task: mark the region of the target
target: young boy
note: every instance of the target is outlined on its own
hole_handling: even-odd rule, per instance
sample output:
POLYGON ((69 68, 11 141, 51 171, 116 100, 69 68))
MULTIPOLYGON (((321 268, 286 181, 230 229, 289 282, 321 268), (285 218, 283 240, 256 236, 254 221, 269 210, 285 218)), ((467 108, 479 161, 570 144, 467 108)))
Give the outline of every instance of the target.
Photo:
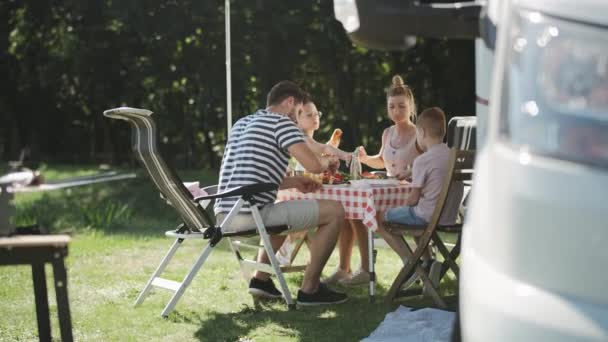
MULTIPOLYGON (((438 200, 449 165, 450 149, 443 141, 446 131, 446 120, 444 112, 439 107, 433 107, 425 110, 419 115, 416 125, 416 134, 418 143, 425 152, 414 160, 412 170, 412 186, 407 201, 407 206, 393 208, 378 214, 379 227, 378 232, 397 253, 405 264, 410 254, 403 241, 398 237, 382 228, 384 222, 388 222, 409 225, 416 225, 425 226, 430 220, 438 200)), ((453 224, 456 219, 463 192, 463 184, 460 182, 452 184, 439 223, 443 225, 453 224)), ((427 254, 426 259, 431 259, 427 254)))

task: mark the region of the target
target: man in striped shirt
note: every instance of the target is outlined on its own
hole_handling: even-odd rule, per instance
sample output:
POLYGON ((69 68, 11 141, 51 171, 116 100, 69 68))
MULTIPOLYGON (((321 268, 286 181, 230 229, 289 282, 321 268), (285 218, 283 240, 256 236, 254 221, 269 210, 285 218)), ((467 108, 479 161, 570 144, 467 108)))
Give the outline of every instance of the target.
MULTIPOLYGON (((282 81, 275 85, 267 95, 267 109, 261 109, 237 121, 230 132, 224 153, 220 170, 219 191, 241 186, 259 183, 276 183, 281 189, 294 188, 304 192, 316 191, 321 185, 304 176, 285 177, 289 158, 293 155, 309 172, 319 173, 332 168, 337 168, 339 162, 335 158, 317 157, 305 142, 303 134, 294 123, 294 119, 302 111, 303 103, 308 95, 295 83, 288 81, 282 81)), ((344 223, 344 210, 340 202, 323 200, 298 200, 275 203, 277 191, 255 194, 254 199, 266 227, 285 225, 292 231, 319 227, 310 247, 310 258, 297 299, 299 305, 314 305, 346 302, 348 296, 330 289, 319 281, 322 270, 336 244, 338 233, 344 223)), ((249 291, 252 295, 267 298, 278 298, 283 295, 275 286, 268 273, 257 271, 250 282, 249 291)), ((244 206, 228 227, 221 227, 226 231, 237 231, 248 230, 256 227, 249 206, 244 206)), ((239 198, 219 198, 214 208, 218 222, 222 221, 239 198)), ((270 235, 273 249, 278 250, 286 236, 270 235)), ((264 249, 259 249, 258 262, 270 263, 268 257, 264 249)))

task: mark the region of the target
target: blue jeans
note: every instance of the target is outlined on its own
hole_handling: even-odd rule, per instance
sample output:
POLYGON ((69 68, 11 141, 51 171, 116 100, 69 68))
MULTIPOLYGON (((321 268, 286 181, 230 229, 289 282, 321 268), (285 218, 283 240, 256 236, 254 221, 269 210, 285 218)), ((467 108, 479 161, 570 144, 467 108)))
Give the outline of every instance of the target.
POLYGON ((426 225, 427 223, 425 220, 417 216, 414 211, 414 207, 407 206, 392 208, 386 211, 384 215, 384 220, 388 222, 393 223, 408 225, 426 225))

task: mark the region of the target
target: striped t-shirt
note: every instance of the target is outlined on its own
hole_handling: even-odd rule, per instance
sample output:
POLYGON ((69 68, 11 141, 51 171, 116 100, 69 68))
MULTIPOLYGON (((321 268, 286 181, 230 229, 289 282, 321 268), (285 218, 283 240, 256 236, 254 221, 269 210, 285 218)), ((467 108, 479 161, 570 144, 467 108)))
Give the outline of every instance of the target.
MULTIPOLYGON (((220 170, 218 192, 241 186, 259 183, 266 183, 281 184, 285 176, 289 158, 288 147, 294 144, 304 142, 304 136, 294 123, 286 116, 264 110, 260 110, 237 121, 230 132, 224 153, 220 170)), ((217 199, 214 209, 216 214, 229 212, 237 201, 238 197, 217 199)), ((259 193, 254 196, 255 205, 260 208, 267 204, 274 203, 276 199, 277 191, 259 193)), ((250 207, 246 204, 242 207, 241 212, 250 212, 250 207)))

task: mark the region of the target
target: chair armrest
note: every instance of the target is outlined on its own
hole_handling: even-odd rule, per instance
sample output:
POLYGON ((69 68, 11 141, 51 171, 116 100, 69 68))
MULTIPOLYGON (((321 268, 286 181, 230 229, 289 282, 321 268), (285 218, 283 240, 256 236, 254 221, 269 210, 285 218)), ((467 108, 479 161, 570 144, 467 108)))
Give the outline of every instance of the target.
POLYGON ((262 192, 272 191, 278 189, 278 185, 270 183, 261 183, 257 184, 254 184, 233 188, 217 194, 202 196, 193 199, 198 202, 198 201, 211 199, 231 197, 244 196, 250 195, 262 192))

